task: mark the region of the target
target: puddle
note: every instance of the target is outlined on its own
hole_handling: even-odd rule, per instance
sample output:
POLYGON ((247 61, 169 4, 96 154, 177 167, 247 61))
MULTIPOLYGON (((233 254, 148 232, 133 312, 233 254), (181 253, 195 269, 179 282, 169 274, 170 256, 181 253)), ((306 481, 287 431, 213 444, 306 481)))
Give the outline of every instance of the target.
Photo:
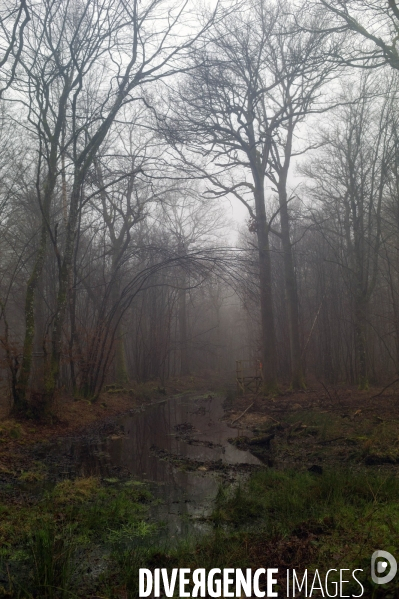
POLYGON ((68 458, 62 460, 61 473, 59 460, 50 466, 50 470, 56 469, 61 476, 89 476, 133 478, 150 484, 151 491, 160 501, 158 506, 153 509, 153 516, 166 523, 166 533, 170 537, 206 530, 202 518, 208 514, 222 479, 236 480, 244 471, 262 465, 260 461, 248 452, 240 450, 227 442, 229 437, 251 433, 230 428, 226 422, 221 421, 223 414, 223 397, 219 395, 207 396, 181 395, 147 406, 140 412, 115 419, 115 432, 104 439, 99 437, 73 439, 63 442, 62 453, 68 458))

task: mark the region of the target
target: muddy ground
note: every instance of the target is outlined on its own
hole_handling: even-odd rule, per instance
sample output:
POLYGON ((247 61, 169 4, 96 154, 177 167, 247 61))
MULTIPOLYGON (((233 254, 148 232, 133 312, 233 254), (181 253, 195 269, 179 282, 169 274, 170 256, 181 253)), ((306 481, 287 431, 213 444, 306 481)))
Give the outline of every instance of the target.
POLYGON ((285 468, 306 469, 320 474, 327 465, 347 464, 372 466, 395 471, 399 465, 399 387, 395 386, 381 393, 381 388, 368 391, 359 391, 355 388, 341 387, 332 387, 316 384, 301 392, 286 391, 272 399, 253 394, 232 398, 226 401, 226 419, 230 421, 233 428, 251 430, 256 438, 236 438, 232 441, 239 447, 249 450, 270 466, 281 469, 285 468))
MULTIPOLYGON (((124 389, 108 388, 97 403, 74 400, 67 396, 59 396, 52 422, 17 421, 7 416, 0 423, 0 494, 5 518, 1 534, 9 548, 6 559, 18 564, 18 550, 26 534, 24 522, 29 523, 33 531, 43 509, 58 531, 59 518, 75 518, 81 527, 87 510, 100 510, 104 522, 95 534, 92 522, 84 524, 91 535, 101 534, 102 529, 120 535, 141 526, 150 527, 143 512, 152 501, 137 481, 127 479, 129 473, 115 472, 115 479, 78 478, 73 483, 73 460, 67 451, 53 451, 69 439, 69 447, 80 439, 120 436, 118 416, 144 411, 148 405, 164 402, 176 394, 195 391, 211 398, 211 393, 224 393, 224 419, 231 428, 231 444, 256 456, 262 464, 242 464, 237 466, 252 482, 247 494, 219 498, 208 522, 226 533, 226 542, 218 533, 187 553, 156 553, 146 565, 164 565, 201 567, 236 563, 260 567, 269 564, 302 569, 322 558, 322 564, 356 564, 362 547, 367 565, 375 543, 396 544, 397 498, 396 486, 381 501, 380 512, 376 510, 377 497, 363 504, 363 483, 369 485, 365 471, 375 476, 397 473, 399 465, 399 387, 358 392, 357 388, 327 386, 317 383, 300 392, 285 390, 273 398, 255 394, 239 395, 232 384, 216 380, 187 377, 183 380, 175 379, 165 386, 155 383, 124 389), (40 497, 30 493, 36 481, 39 486, 48 480, 51 473, 59 473, 61 481, 50 480, 48 503, 41 508, 40 497), (329 497, 330 486, 341 487, 341 498, 334 519, 329 512, 329 499, 325 506, 323 497, 329 497), (283 501, 307 495, 296 507, 290 520, 278 513, 283 501), (391 523, 393 532, 386 533, 386 521, 391 523), (118 509, 110 510, 111 501, 118 502, 118 509), (347 513, 347 505, 354 504, 353 512, 347 513), (315 505, 313 512, 306 513, 307 507, 315 505), (354 484, 346 496, 345 487, 354 484), (52 456, 57 456, 57 463, 51 464, 52 456), (334 478, 333 469, 342 472, 334 478), (21 540, 15 543, 16 530, 21 540), (126 524, 127 515, 133 519, 126 524), (259 522, 253 529, 251 522, 259 522), (23 490, 28 482, 29 491, 23 490)), ((170 462, 176 471, 198 470, 205 479, 217 474, 224 483, 234 482, 233 467, 221 463, 192 460, 153 447, 151 451, 160 459, 170 462)), ((131 581, 138 567, 119 563, 118 570, 108 578, 109 594, 96 595, 84 590, 80 597, 135 598, 131 581)), ((172 434, 186 443, 216 447, 212 441, 203 442, 189 418, 174 426, 172 434)), ((0 579, 0 596, 19 597, 17 590, 18 574, 13 582, 0 579)), ((367 594, 366 597, 396 597, 396 588, 389 594, 367 594)))
MULTIPOLYGON (((129 390, 106 390, 97 402, 76 401, 64 394, 57 399, 52 422, 19 421, 7 416, 4 399, 2 409, 3 417, 0 423, 0 480, 23 476, 35 478, 37 463, 46 447, 68 437, 84 437, 100 433, 105 436, 116 433, 113 422, 118 415, 143 410, 146 405, 161 401, 174 394, 191 390, 201 391, 205 389, 225 393, 225 419, 232 428, 232 443, 241 449, 249 450, 267 465, 278 469, 291 468, 309 469, 317 474, 322 472, 324 466, 342 464, 374 466, 384 470, 396 470, 399 465, 399 384, 388 389, 375 388, 368 391, 358 391, 356 387, 328 386, 317 383, 300 392, 283 390, 280 395, 272 398, 257 394, 238 395, 233 385, 210 378, 188 377, 169 381, 165 386, 155 383, 137 386, 129 390), (240 436, 240 430, 252 431, 250 436, 240 436)), ((193 434, 190 430, 176 431, 183 438, 193 434)))
POLYGON ((45 421, 25 420, 17 420, 10 415, 10 401, 5 391, 0 397, 0 481, 22 476, 29 479, 31 472, 33 481, 38 468, 37 461, 46 451, 46 447, 50 447, 64 439, 89 437, 100 434, 106 436, 115 433, 114 423, 117 417, 123 414, 132 414, 144 410, 145 406, 164 400, 168 397, 194 389, 200 392, 206 389, 217 389, 221 383, 211 377, 202 378, 189 376, 182 379, 173 377, 167 383, 153 382, 132 385, 126 388, 119 388, 110 384, 95 403, 83 399, 77 400, 65 393, 61 393, 57 396, 51 418, 45 421))

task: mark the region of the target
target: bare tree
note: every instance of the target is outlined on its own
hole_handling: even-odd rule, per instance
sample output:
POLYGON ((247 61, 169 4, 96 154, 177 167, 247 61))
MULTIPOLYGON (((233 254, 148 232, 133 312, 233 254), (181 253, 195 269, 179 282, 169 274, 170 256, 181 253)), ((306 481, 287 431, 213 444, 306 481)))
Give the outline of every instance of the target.
POLYGON ((59 376, 62 334, 68 297, 68 283, 72 266, 76 231, 82 199, 81 192, 84 181, 96 155, 122 106, 126 103, 137 101, 143 94, 143 87, 181 70, 180 57, 187 52, 209 23, 177 41, 174 34, 185 12, 185 3, 172 7, 160 0, 143 4, 135 1, 131 6, 117 0, 105 3, 86 0, 75 4, 72 10, 67 0, 62 2, 46 0, 33 11, 28 33, 29 45, 21 59, 26 75, 21 84, 21 92, 26 94, 29 119, 37 133, 40 159, 37 187, 38 197, 43 217, 37 257, 28 283, 26 299, 26 329, 21 373, 19 382, 20 401, 15 410, 23 411, 31 372, 33 340, 35 333, 34 305, 38 283, 42 272, 49 239, 54 250, 58 266, 58 285, 51 329, 51 355, 43 383, 44 404, 50 404, 59 376), (61 159, 65 152, 69 158, 70 188, 68 200, 66 225, 62 241, 57 227, 51 230, 50 215, 58 178, 65 162, 61 159))
POLYGON ((293 148, 293 135, 295 128, 315 106, 321 86, 327 79, 331 66, 324 63, 325 33, 302 32, 292 8, 282 3, 271 5, 259 0, 238 11, 211 32, 206 49, 198 49, 195 63, 197 68, 188 76, 188 80, 180 91, 181 107, 179 116, 169 124, 169 137, 172 142, 183 142, 179 153, 186 164, 192 165, 189 151, 201 155, 201 161, 196 166, 197 176, 205 176, 211 184, 208 193, 216 197, 230 194, 242 202, 248 210, 251 221, 251 229, 256 232, 259 257, 259 268, 263 375, 266 387, 276 390, 276 338, 273 312, 270 246, 270 233, 276 234, 283 239, 287 298, 289 311, 293 386, 302 387, 303 381, 300 360, 298 306, 290 233, 287 187, 287 179, 293 148), (280 203, 280 232, 273 223, 278 213, 268 213, 266 185, 268 178, 277 187, 280 203))
POLYGON ((399 56, 397 48, 397 39, 399 28, 399 9, 395 0, 387 0, 383 2, 376 2, 372 0, 319 0, 320 4, 329 11, 330 15, 335 18, 329 25, 330 31, 345 29, 356 34, 349 38, 344 51, 334 56, 352 66, 369 67, 376 67, 384 65, 388 65, 397 70, 399 69, 399 56))
MULTIPOLYGON (((162 182, 158 180, 160 159, 164 146, 155 135, 144 127, 150 116, 146 108, 141 104, 134 112, 128 104, 118 118, 118 122, 98 155, 94 160, 90 188, 91 206, 100 213, 105 224, 109 238, 109 248, 107 252, 111 258, 111 280, 112 296, 111 300, 114 305, 118 305, 126 253, 130 250, 131 243, 136 244, 138 240, 134 237, 134 229, 151 211, 151 206, 162 199, 174 185, 173 181, 162 182)), ((115 335, 115 381, 119 384, 125 384, 128 380, 124 347, 124 331, 121 323, 115 335)), ((119 322, 120 316, 117 310, 115 317, 119 322)))
POLYGON ((0 98, 11 85, 15 77, 18 64, 22 54, 24 42, 24 31, 30 19, 30 12, 27 0, 4 0, 0 8, 0 30, 1 34, 0 59, 0 98))
MULTIPOLYGON (((359 388, 364 389, 368 387, 367 329, 369 320, 369 308, 372 295, 376 285, 381 244, 381 218, 384 195, 387 189, 389 164, 392 159, 393 148, 389 122, 392 117, 394 90, 387 89, 386 99, 381 102, 372 101, 370 76, 364 76, 357 92, 346 90, 345 98, 347 105, 337 111, 334 126, 324 132, 324 146, 318 158, 314 158, 304 172, 316 182, 311 193, 323 204, 322 212, 315 220, 321 219, 321 230, 335 251, 335 260, 341 265, 343 277, 347 284, 353 303, 353 326, 359 388)), ((376 84, 381 86, 381 80, 376 84)))
POLYGON ((190 360, 187 305, 188 294, 192 288, 197 286, 198 282, 195 271, 190 273, 190 263, 184 260, 191 252, 197 250, 201 247, 212 247, 215 243, 218 235, 218 241, 216 245, 220 246, 220 233, 223 227, 227 224, 220 207, 209 198, 205 198, 194 188, 180 183, 180 189, 166 195, 161 207, 160 215, 163 228, 169 233, 178 253, 183 259, 177 283, 178 289, 178 317, 180 361, 180 374, 184 376, 190 373, 190 360))

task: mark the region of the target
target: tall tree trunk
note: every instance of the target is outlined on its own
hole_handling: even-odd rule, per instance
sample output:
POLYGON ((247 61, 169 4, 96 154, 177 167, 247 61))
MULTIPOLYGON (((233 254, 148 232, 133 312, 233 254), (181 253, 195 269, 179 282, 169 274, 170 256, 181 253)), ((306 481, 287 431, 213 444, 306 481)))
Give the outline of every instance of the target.
POLYGON ((117 323, 115 333, 115 338, 114 342, 115 352, 114 362, 115 368, 114 374, 116 383, 122 386, 128 383, 129 380, 126 363, 126 356, 123 330, 123 326, 120 319, 120 309, 118 308, 120 300, 120 275, 118 267, 120 259, 120 248, 116 247, 114 250, 112 264, 112 286, 111 295, 112 307, 115 307, 115 313, 114 318, 117 323))
POLYGON ((269 229, 266 217, 265 203, 263 183, 263 178, 261 178, 261 182, 255 190, 255 198, 259 260, 260 301, 261 315, 262 343, 262 362, 263 382, 266 391, 274 393, 278 390, 276 370, 276 341, 274 325, 274 315, 272 295, 272 277, 269 238, 269 229))
MULTIPOLYGON (((290 352, 291 374, 291 384, 292 388, 297 390, 305 387, 302 366, 302 358, 300 342, 299 323, 299 304, 296 275, 294 265, 293 253, 290 235, 290 219, 288 209, 288 205, 287 182, 292 153, 293 134, 296 124, 291 115, 287 123, 287 134, 281 158, 277 149, 276 158, 274 165, 277 175, 276 177, 268 175, 275 184, 278 192, 281 235, 281 240, 283 248, 283 255, 285 290, 289 332, 290 352)), ((289 104, 291 111, 292 106, 289 104)))
POLYGON ((356 358, 358 370, 358 385, 360 390, 367 390, 369 386, 368 378, 367 365, 366 329, 367 317, 366 318, 367 302, 363 295, 358 295, 355 299, 355 322, 354 324, 355 340, 356 358))
POLYGON ((50 407, 54 397, 54 393, 57 387, 60 373, 60 364, 62 347, 62 335, 66 309, 68 300, 68 288, 72 270, 76 230, 78 221, 82 176, 77 176, 74 185, 71 195, 70 207, 66 232, 65 249, 64 257, 61 266, 59 278, 59 286, 56 301, 56 305, 52 331, 52 350, 50 364, 46 374, 45 386, 46 390, 46 410, 50 407))
POLYGON ((187 302, 186 279, 185 275, 183 272, 181 279, 178 297, 178 308, 179 330, 180 352, 180 371, 181 377, 190 374, 189 363, 188 349, 187 326, 187 302))
MULTIPOLYGON (((50 224, 50 214, 57 178, 57 174, 59 142, 65 120, 66 104, 69 92, 69 80, 65 80, 65 85, 59 100, 57 117, 53 133, 50 138, 50 149, 47 164, 48 170, 43 188, 43 198, 39 201, 40 205, 42 218, 39 244, 34 265, 27 286, 25 301, 25 330, 21 370, 18 382, 18 400, 14 405, 14 411, 21 414, 27 410, 27 394, 29 382, 31 377, 33 345, 35 336, 35 303, 39 281, 42 273, 46 255, 50 224)), ((37 191, 40 195, 40 181, 38 177, 37 191)))
POLYGON ((283 256, 285 283, 285 289, 287 305, 290 347, 291 371, 291 382, 292 388, 297 390, 305 388, 302 367, 299 326, 299 303, 296 276, 294 265, 292 246, 290 238, 290 228, 285 177, 278 188, 280 212, 281 238, 283 249, 283 256))
POLYGON ((42 218, 39 244, 34 265, 27 286, 25 301, 25 331, 23 349, 23 355, 20 374, 18 382, 17 396, 14 404, 13 411, 20 415, 26 413, 28 402, 27 393, 31 375, 32 365, 32 358, 35 335, 36 324, 35 319, 35 305, 37 290, 45 261, 47 249, 48 232, 50 217, 50 208, 56 183, 56 147, 51 157, 49 172, 44 189, 42 205, 42 218))

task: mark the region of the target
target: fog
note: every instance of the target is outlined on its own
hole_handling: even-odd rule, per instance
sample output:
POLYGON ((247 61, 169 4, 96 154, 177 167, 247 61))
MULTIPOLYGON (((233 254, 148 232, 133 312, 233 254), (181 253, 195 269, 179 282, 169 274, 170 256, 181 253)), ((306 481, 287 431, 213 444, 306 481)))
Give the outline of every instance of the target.
POLYGON ((359 14, 358 3, 324 2, 285 3, 277 1, 225 2, 198 10, 187 4, 158 1, 127 4, 116 0, 103 4, 95 0, 2 2, 0 74, 0 331, 2 384, 11 410, 23 415, 34 405, 46 412, 60 391, 91 400, 97 398, 107 383, 127 388, 131 382, 200 375, 234 380, 237 360, 246 360, 250 371, 260 362, 263 389, 273 392, 284 384, 300 390, 311 380, 356 384, 361 388, 393 379, 399 364, 399 248, 398 61, 389 11, 367 1, 359 14))

